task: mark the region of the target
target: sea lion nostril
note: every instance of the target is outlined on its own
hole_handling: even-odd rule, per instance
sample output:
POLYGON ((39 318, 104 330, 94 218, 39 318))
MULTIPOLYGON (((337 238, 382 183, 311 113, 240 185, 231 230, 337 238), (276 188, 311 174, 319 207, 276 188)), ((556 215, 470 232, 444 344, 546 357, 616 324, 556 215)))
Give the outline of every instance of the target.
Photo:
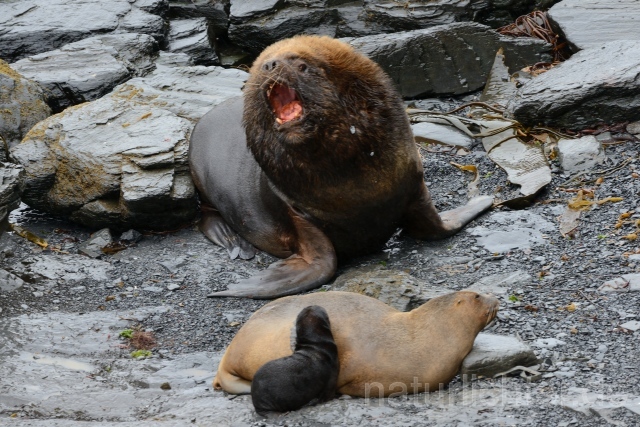
POLYGON ((263 65, 263 69, 266 71, 272 71, 276 69, 280 61, 274 60, 270 62, 267 62, 263 65))

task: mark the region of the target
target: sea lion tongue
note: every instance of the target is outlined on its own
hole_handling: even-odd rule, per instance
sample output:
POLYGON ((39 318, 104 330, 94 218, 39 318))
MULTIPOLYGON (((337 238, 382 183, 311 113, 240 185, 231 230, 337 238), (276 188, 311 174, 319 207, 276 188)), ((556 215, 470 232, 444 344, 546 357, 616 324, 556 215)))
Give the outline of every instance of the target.
POLYGON ((268 93, 268 98, 272 108, 276 116, 276 121, 281 124, 294 120, 302 115, 303 108, 299 98, 295 90, 283 84, 275 83, 270 89, 268 93))

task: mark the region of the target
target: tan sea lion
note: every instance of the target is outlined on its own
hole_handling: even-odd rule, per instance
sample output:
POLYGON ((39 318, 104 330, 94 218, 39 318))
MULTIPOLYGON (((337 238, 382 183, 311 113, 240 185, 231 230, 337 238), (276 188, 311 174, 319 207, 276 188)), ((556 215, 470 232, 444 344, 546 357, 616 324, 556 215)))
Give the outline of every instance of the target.
POLYGON ((412 393, 437 390, 441 384, 447 384, 457 374, 463 360, 471 350, 476 336, 497 315, 498 299, 469 291, 461 291, 435 298, 409 312, 401 312, 371 297, 349 292, 321 292, 279 299, 268 304, 256 312, 238 332, 227 349, 220 363, 213 383, 214 388, 237 394, 250 392, 252 379, 259 368, 268 362, 291 354, 290 333, 297 315, 302 308, 311 305, 323 306, 329 316, 333 337, 338 348, 340 367, 337 388, 339 393, 363 397, 375 397, 401 393, 412 393))
POLYGON ((272 44, 254 62, 242 98, 233 99, 217 106, 200 120, 192 134, 189 157, 192 176, 200 194, 203 207, 201 230, 213 241, 226 248, 232 257, 251 258, 257 248, 283 259, 254 276, 209 296, 239 296, 257 298, 271 298, 303 292, 324 284, 334 275, 338 261, 379 250, 398 228, 417 239, 437 239, 452 235, 493 204, 490 196, 476 197, 465 206, 438 214, 424 181, 422 164, 402 101, 389 78, 378 65, 343 42, 328 37, 298 36, 272 44))
POLYGON ((318 403, 329 400, 335 396, 339 369, 339 364, 337 348, 331 332, 328 314, 321 306, 309 306, 301 310, 295 321, 296 334, 295 338, 296 344, 292 355, 270 361, 260 367, 254 376, 251 385, 252 401, 257 412, 262 415, 272 412, 286 412, 299 409, 305 405, 314 402, 318 403))

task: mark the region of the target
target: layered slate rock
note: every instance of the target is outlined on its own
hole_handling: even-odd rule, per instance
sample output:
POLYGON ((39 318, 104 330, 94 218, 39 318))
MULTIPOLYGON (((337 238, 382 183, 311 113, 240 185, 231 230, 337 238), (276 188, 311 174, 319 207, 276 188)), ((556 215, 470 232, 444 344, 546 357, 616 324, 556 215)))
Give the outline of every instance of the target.
POLYGON ((26 168, 26 185, 23 200, 31 206, 46 211, 69 216, 73 220, 91 227, 158 229, 173 228, 187 224, 195 218, 197 211, 195 189, 190 177, 187 161, 188 142, 194 123, 214 105, 234 96, 239 96, 247 73, 214 67, 174 67, 160 65, 148 76, 134 79, 115 89, 113 93, 98 100, 69 108, 38 124, 12 152, 13 157, 26 168))
POLYGON ((574 55, 568 60, 527 82, 519 89, 508 107, 514 118, 527 126, 542 124, 548 126, 578 130, 604 123, 611 124, 640 119, 640 81, 638 77, 640 68, 640 40, 611 42, 583 50, 574 55))
POLYGON ((377 24, 384 33, 412 30, 465 21, 472 21, 477 13, 488 8, 490 2, 486 0, 472 0, 468 1, 452 0, 418 1, 399 2, 392 0, 369 0, 364 2, 365 22, 377 24))
POLYGON ((98 34, 114 32, 124 32, 139 33, 151 35, 160 42, 165 39, 167 27, 162 17, 156 14, 164 13, 168 4, 167 0, 112 0, 108 1, 90 0, 22 0, 19 1, 0 2, 0 58, 12 62, 36 54, 53 50, 66 44, 98 34))
POLYGON ((219 59, 211 45, 209 40, 207 19, 203 18, 197 19, 183 19, 171 21, 171 26, 168 39, 168 51, 176 53, 184 53, 190 56, 195 64, 200 65, 212 65, 219 64, 219 59))
MULTIPOLYGON (((7 219, 9 213, 20 205, 20 196, 24 188, 24 171, 21 166, 9 163, 4 163, 0 162, 0 225, 7 219)), ((0 234, 3 228, 4 227, 0 226, 0 234)), ((2 277, 0 275, 0 282, 2 281, 2 277)))
POLYGON ((6 161, 5 142, 9 147, 19 143, 23 137, 35 124, 52 114, 47 104, 44 92, 41 86, 19 74, 5 62, 0 59, 0 137, 0 161, 6 161))
POLYGON ((551 60, 549 53, 550 45, 540 40, 529 38, 514 38, 503 36, 484 25, 475 23, 457 23, 425 29, 398 33, 369 36, 348 40, 351 45, 374 60, 389 74, 404 97, 417 97, 450 94, 462 94, 480 89, 485 85, 497 51, 502 47, 509 71, 514 72, 528 65, 551 60))
POLYGON ((229 28, 229 40, 239 47, 256 56, 266 47, 277 41, 302 33, 307 34, 326 35, 335 37, 340 18, 338 11, 334 8, 314 8, 294 6, 283 9, 267 17, 263 17, 263 12, 246 11, 245 3, 251 2, 242 2, 242 8, 234 8, 234 1, 231 5, 231 24, 229 28))
POLYGON ((150 105, 170 111, 177 116, 186 118, 194 123, 213 107, 227 99, 241 95, 241 88, 249 75, 245 72, 237 69, 226 69, 221 67, 187 66, 171 66, 159 65, 167 61, 176 60, 175 54, 167 54, 162 52, 157 63, 158 68, 152 73, 145 77, 132 79, 115 89, 111 96, 150 105))
POLYGON ((564 0, 549 9, 548 14, 550 20, 556 31, 564 36, 574 51, 584 49, 615 40, 640 40, 640 3, 636 0, 564 0))
POLYGON ((228 28, 229 20, 229 16, 230 0, 171 0, 169 3, 169 18, 176 19, 206 18, 210 27, 216 34, 224 32, 228 28))
POLYGON ((47 89, 48 101, 54 112, 59 112, 69 106, 97 99, 108 93, 116 86, 134 76, 143 76, 153 69, 158 50, 158 43, 150 35, 123 33, 125 34, 105 35, 92 37, 66 45, 59 49, 31 56, 11 64, 13 68, 47 89))

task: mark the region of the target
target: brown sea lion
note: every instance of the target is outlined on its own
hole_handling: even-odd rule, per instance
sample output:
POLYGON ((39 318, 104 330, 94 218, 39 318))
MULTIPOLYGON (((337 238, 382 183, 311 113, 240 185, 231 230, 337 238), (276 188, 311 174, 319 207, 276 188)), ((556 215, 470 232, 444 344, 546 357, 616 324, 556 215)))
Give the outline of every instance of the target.
POLYGON ((324 284, 334 275, 337 261, 379 250, 398 228, 417 239, 437 239, 452 235, 492 205, 492 197, 475 197, 465 206, 438 214, 424 182, 422 164, 402 101, 389 78, 378 65, 343 42, 328 37, 299 36, 272 44, 254 62, 242 98, 233 99, 217 106, 200 120, 192 134, 189 157, 192 175, 204 206, 201 229, 210 239, 226 248, 232 257, 251 258, 257 248, 283 259, 254 276, 209 296, 239 296, 257 298, 271 298, 298 293, 324 284))
POLYGON ((262 415, 271 412, 284 412, 296 410, 313 401, 323 402, 335 397, 339 368, 338 351, 331 332, 328 314, 321 306, 310 306, 302 309, 295 320, 296 334, 296 345, 292 355, 270 361, 258 369, 251 384, 252 401, 257 412, 262 415))
POLYGON ((253 375, 267 362, 291 354, 290 343, 291 328, 301 308, 311 305, 323 306, 331 320, 331 331, 338 349, 340 368, 337 385, 338 393, 364 397, 438 390, 441 384, 446 384, 457 374, 463 360, 471 350, 477 334, 495 317, 498 307, 498 300, 491 296, 485 296, 469 291, 462 291, 435 298, 409 312, 401 312, 371 297, 349 292, 321 292, 278 299, 258 310, 238 332, 227 349, 221 361, 213 384, 214 388, 237 394, 250 392, 253 375))

